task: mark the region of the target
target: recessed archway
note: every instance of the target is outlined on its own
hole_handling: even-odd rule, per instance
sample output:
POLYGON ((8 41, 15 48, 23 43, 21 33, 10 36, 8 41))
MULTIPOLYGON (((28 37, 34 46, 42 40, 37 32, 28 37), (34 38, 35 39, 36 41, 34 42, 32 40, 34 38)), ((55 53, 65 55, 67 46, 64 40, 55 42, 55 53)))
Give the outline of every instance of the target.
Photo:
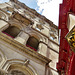
POLYGON ((3 65, 3 69, 4 69, 8 72, 7 75, 12 75, 12 73, 16 72, 16 75, 18 75, 18 73, 20 73, 24 75, 38 75, 37 72, 34 67, 30 64, 25 64, 26 61, 18 59, 10 59, 12 60, 7 60, 4 66, 3 65))
POLYGON ((14 26, 10 26, 5 30, 2 32, 9 36, 13 38, 14 38, 20 33, 20 29, 14 26))
POLYGON ((32 36, 33 37, 29 37, 29 38, 26 45, 32 49, 36 51, 37 51, 39 43, 39 40, 32 36))

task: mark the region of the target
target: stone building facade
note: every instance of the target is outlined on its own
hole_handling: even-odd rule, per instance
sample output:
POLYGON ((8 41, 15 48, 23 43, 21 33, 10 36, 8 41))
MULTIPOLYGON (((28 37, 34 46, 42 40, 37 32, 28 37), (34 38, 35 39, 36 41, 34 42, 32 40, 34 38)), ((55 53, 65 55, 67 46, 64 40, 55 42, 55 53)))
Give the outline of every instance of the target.
POLYGON ((43 16, 37 13, 35 10, 31 9, 24 4, 20 2, 17 0, 10 0, 9 2, 0 4, 0 75, 58 75, 56 68, 56 64, 58 61, 59 50, 58 37, 58 27, 55 25, 53 23, 43 16))

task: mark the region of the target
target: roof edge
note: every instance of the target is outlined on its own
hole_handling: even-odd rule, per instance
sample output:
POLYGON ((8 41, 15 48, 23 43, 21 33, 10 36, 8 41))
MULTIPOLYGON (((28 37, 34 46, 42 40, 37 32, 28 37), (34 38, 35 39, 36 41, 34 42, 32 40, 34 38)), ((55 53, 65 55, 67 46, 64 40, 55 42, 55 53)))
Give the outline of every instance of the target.
POLYGON ((44 16, 40 14, 34 9, 30 8, 23 3, 17 0, 11 0, 9 1, 14 2, 19 5, 26 9, 35 15, 48 23, 53 27, 57 29, 58 29, 58 26, 57 26, 51 21, 44 16))

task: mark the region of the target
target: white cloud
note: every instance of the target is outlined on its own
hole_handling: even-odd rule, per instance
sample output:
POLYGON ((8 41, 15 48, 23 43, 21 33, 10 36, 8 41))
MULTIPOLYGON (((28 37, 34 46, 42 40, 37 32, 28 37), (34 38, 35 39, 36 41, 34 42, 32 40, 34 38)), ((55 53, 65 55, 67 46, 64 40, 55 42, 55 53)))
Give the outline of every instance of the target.
POLYGON ((61 3, 62 2, 62 0, 59 1, 59 0, 37 0, 37 4, 40 7, 38 8, 38 12, 41 12, 42 11, 42 15, 46 16, 48 19, 54 22, 54 24, 58 25, 58 16, 59 16, 59 3, 61 3), (43 11, 42 11, 43 10, 43 11))
MULTIPOLYGON (((59 3, 63 2, 61 1, 63 0, 36 0, 37 1, 37 5, 38 5, 36 8, 36 10, 50 20, 54 22, 54 24, 58 25, 58 21, 59 13, 59 3)), ((8 2, 10 0, 0 0, 0 3, 8 2)), ((26 0, 19 0, 25 2, 26 0)), ((31 1, 35 1, 34 0, 30 0, 31 1)), ((27 1, 28 3, 29 1, 29 0, 28 0, 27 1)))
POLYGON ((0 3, 8 2, 10 0, 0 0, 0 3))
POLYGON ((0 3, 3 3, 3 0, 0 0, 0 3))

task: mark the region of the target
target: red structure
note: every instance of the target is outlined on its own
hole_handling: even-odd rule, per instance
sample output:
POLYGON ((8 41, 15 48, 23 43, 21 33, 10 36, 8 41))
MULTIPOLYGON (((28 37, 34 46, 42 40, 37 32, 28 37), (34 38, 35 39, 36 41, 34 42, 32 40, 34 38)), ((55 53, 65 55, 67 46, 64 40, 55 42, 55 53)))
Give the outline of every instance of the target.
POLYGON ((75 75, 75 56, 74 52, 72 52, 68 43, 66 39, 65 38, 66 35, 69 31, 67 27, 68 23, 67 25, 68 21, 68 15, 70 11, 71 13, 75 14, 75 0, 63 0, 63 2, 64 3, 60 4, 59 19, 59 28, 61 31, 60 38, 60 42, 59 55, 59 60, 57 64, 57 69, 60 74, 60 75, 64 74, 62 75, 75 75))

